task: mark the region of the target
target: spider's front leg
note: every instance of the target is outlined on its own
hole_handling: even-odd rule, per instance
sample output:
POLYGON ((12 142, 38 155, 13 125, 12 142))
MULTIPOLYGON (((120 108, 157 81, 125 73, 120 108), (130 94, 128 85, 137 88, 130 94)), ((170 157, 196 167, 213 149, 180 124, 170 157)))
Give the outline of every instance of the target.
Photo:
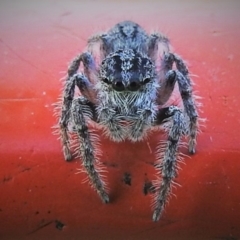
POLYGON ((173 90, 176 82, 178 83, 180 93, 183 101, 184 107, 185 112, 189 121, 187 128, 188 128, 187 134, 189 137, 189 152, 193 154, 195 153, 196 144, 196 140, 198 128, 198 115, 192 87, 191 78, 190 80, 189 73, 187 67, 183 61, 178 55, 172 53, 168 53, 164 55, 162 64, 163 72, 166 74, 164 79, 158 92, 157 104, 162 105, 168 100, 169 96, 170 97, 173 90), (172 70, 172 68, 174 61, 176 65, 177 70, 172 70))
POLYGON ((74 95, 75 85, 75 76, 71 76, 73 77, 68 77, 66 84, 64 89, 62 106, 60 118, 59 122, 60 132, 63 149, 63 151, 64 157, 66 161, 70 161, 72 159, 72 155, 70 149, 69 137, 68 130, 68 125, 70 118, 70 111, 74 95))
POLYGON ((104 203, 108 203, 109 199, 108 195, 105 190, 104 185, 105 185, 100 176, 94 165, 96 162, 95 155, 96 151, 91 140, 91 137, 84 114, 91 117, 95 113, 93 113, 90 105, 88 100, 83 97, 79 97, 81 98, 74 99, 73 102, 71 111, 72 115, 72 119, 74 124, 74 130, 78 137, 80 141, 80 155, 82 159, 83 165, 86 170, 92 185, 97 192, 104 203))
POLYGON ((174 54, 173 56, 177 67, 178 71, 176 71, 176 78, 178 82, 181 95, 186 113, 189 119, 188 131, 187 134, 189 137, 189 152, 192 154, 196 153, 195 152, 196 144, 196 140, 198 129, 198 115, 193 93, 191 80, 189 77, 189 72, 186 65, 185 64, 182 59, 178 55, 174 54))
POLYGON ((177 152, 181 136, 185 133, 185 120, 183 112, 179 108, 174 106, 167 107, 169 108, 160 109, 157 116, 159 123, 167 119, 168 119, 170 124, 167 139, 167 143, 163 146, 159 146, 158 154, 158 158, 159 164, 158 162, 157 168, 160 172, 162 176, 162 180, 160 184, 157 181, 155 185, 156 190, 154 211, 153 216, 153 221, 158 221, 165 206, 169 195, 171 190, 172 183, 177 174, 177 152))
POLYGON ((75 92, 75 86, 77 86, 83 95, 91 101, 94 102, 96 94, 95 90, 93 89, 92 84, 85 75, 81 73, 77 73, 81 60, 84 64, 84 69, 87 74, 92 71, 93 73, 95 69, 94 62, 92 56, 88 53, 83 53, 74 58, 70 65, 68 69, 68 74, 64 88, 63 97, 62 107, 61 112, 59 123, 60 128, 60 132, 63 148, 64 157, 66 161, 70 161, 72 159, 72 155, 70 151, 69 137, 68 130, 68 124, 70 120, 70 111, 75 92))
POLYGON ((60 119, 59 121, 61 138, 62 142, 63 148, 64 157, 66 161, 70 161, 72 159, 72 155, 70 151, 69 137, 68 130, 68 124, 70 120, 70 110, 71 108, 75 90, 75 86, 76 84, 83 94, 84 95, 89 95, 90 84, 88 80, 84 75, 79 73, 80 74, 75 74, 67 79, 63 95, 63 100, 60 119))

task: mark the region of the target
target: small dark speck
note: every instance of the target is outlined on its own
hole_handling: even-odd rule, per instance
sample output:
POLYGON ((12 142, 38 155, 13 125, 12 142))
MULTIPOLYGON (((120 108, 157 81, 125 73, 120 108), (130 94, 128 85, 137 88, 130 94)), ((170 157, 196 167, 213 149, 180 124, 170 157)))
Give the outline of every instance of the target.
POLYGON ((146 180, 143 186, 143 191, 144 195, 147 195, 149 193, 155 193, 155 189, 152 183, 152 182, 147 180, 147 182, 146 180))
POLYGON ((55 225, 58 230, 62 230, 65 225, 66 224, 64 224, 58 220, 56 220, 55 223, 55 225))
POLYGON ((66 11, 64 12, 59 16, 63 17, 73 14, 69 11, 66 11))
POLYGON ((48 214, 52 213, 50 212, 52 211, 48 211, 48 214))
POLYGON ((39 213, 39 211, 36 211, 35 214, 38 215, 39 213))
POLYGON ((20 172, 30 171, 32 169, 28 167, 27 167, 21 170, 23 171, 20 172))
POLYGON ((104 165, 108 167, 111 167, 116 168, 119 166, 115 163, 103 162, 103 166, 104 165))
POLYGON ((12 176, 5 176, 2 181, 4 183, 9 181, 12 180, 12 176))
POLYGON ((126 184, 130 186, 131 186, 131 174, 126 172, 127 173, 124 173, 122 181, 126 184))

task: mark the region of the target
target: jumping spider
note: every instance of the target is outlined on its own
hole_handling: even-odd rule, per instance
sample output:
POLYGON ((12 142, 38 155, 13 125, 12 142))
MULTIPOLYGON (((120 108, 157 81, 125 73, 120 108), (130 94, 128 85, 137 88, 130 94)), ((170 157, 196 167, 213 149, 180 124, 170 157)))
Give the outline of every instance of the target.
POLYGON ((109 197, 103 180, 101 176, 101 171, 96 166, 98 162, 98 138, 88 127, 89 120, 95 122, 112 141, 119 142, 128 139, 134 142, 143 140, 151 130, 159 128, 159 126, 167 123, 166 131, 167 135, 166 141, 158 146, 156 167, 162 179, 155 182, 155 201, 152 221, 158 221, 162 213, 175 178, 177 174, 177 154, 181 136, 189 136, 189 152, 195 154, 196 137, 198 128, 198 116, 192 90, 192 85, 187 67, 179 56, 171 52, 168 38, 160 33, 147 34, 138 24, 130 21, 125 21, 117 24, 106 33, 95 35, 88 40, 87 51, 78 55, 70 64, 60 105, 61 111, 59 119, 59 127, 65 160, 69 161, 73 158, 70 150, 71 144, 71 130, 77 137, 78 153, 92 185, 104 203, 109 203, 109 197), (183 104, 183 109, 175 106, 167 106, 166 104, 172 93, 176 82, 178 85, 183 104), (81 96, 76 96, 75 87, 80 90, 81 96), (77 71, 81 66, 81 72, 77 71), (82 61, 83 65, 79 66, 82 61))

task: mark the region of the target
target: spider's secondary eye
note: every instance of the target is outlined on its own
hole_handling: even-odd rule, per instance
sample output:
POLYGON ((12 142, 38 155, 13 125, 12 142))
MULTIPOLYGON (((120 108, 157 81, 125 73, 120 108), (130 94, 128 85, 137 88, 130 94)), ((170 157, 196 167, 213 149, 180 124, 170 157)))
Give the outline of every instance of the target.
POLYGON ((107 78, 103 78, 102 81, 107 84, 110 84, 110 82, 107 78))
POLYGON ((143 84, 146 84, 150 82, 151 80, 151 78, 145 78, 143 82, 143 84))

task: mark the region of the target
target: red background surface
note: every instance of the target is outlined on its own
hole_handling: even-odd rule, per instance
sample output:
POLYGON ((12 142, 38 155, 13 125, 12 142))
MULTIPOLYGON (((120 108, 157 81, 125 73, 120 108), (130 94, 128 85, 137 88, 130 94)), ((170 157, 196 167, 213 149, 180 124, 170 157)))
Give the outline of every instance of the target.
POLYGON ((240 193, 239 189, 240 155, 239 129, 240 119, 239 62, 240 56, 240 1, 234 1, 143 1, 65 1, 1 1, 0 6, 0 186, 0 239, 216 239, 235 240, 240 238, 240 193), (159 134, 152 135, 148 141, 132 144, 128 142, 119 144, 102 139, 103 161, 109 171, 106 175, 110 190, 111 203, 107 205, 102 204, 95 192, 86 183, 82 184, 86 174, 75 174, 80 166, 79 158, 67 164, 63 159, 60 143, 51 132, 51 127, 57 122, 54 117, 52 104, 57 101, 61 87, 59 79, 64 76, 69 62, 75 55, 84 49, 87 38, 95 32, 105 30, 122 20, 135 20, 148 31, 157 29, 168 35, 175 50, 187 61, 196 84, 195 88, 202 98, 203 110, 202 117, 208 119, 198 140, 197 153, 182 164, 177 181, 183 187, 178 187, 172 191, 178 197, 172 197, 159 223, 152 223, 151 196, 143 194, 144 181, 155 179, 156 173, 152 165, 155 158, 155 148, 158 142, 159 134), (124 184, 122 179, 125 172, 131 173, 132 179, 131 186, 124 184), (63 223, 63 228, 57 225, 56 221, 63 223))

